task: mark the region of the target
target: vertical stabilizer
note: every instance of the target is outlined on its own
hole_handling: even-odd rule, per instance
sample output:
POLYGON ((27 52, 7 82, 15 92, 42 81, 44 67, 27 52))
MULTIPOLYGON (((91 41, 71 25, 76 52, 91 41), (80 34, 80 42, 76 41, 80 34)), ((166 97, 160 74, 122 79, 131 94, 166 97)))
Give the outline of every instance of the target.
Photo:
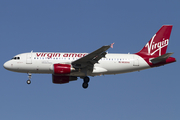
POLYGON ((150 40, 143 48, 142 50, 137 53, 137 54, 141 55, 150 56, 156 56, 154 57, 160 56, 166 53, 167 47, 169 43, 169 40, 171 32, 173 26, 171 25, 163 25, 159 30, 150 40))

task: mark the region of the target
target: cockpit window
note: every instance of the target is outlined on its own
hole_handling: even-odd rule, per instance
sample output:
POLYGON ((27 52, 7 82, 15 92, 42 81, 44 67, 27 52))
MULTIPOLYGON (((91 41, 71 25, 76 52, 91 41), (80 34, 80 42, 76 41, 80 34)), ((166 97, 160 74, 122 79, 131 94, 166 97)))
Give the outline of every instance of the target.
POLYGON ((11 59, 18 60, 21 58, 19 57, 14 57, 11 59))

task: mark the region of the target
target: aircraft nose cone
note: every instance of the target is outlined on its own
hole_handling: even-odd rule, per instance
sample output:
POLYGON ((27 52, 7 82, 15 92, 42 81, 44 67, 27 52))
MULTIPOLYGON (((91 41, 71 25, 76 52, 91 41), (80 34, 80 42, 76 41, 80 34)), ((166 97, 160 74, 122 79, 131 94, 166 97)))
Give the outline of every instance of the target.
POLYGON ((10 62, 5 62, 3 66, 5 69, 10 69, 11 67, 12 66, 8 63, 10 62))

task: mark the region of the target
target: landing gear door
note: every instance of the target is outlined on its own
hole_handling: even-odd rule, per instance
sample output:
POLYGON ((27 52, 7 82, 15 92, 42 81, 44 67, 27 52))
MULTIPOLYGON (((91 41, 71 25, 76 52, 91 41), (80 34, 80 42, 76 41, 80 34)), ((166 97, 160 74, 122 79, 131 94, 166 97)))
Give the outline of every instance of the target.
POLYGON ((26 56, 26 64, 32 64, 32 53, 27 53, 26 56))
POLYGON ((133 62, 133 66, 139 66, 139 63, 138 56, 134 55, 133 58, 134 59, 133 62))

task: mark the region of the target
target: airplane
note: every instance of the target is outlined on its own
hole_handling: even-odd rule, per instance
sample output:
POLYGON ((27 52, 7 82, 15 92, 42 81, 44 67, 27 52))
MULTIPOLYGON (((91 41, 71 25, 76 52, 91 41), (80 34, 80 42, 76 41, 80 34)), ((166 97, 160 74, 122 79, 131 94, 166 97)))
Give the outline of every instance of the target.
POLYGON ((32 51, 28 53, 24 53, 16 55, 10 60, 4 63, 4 68, 14 72, 27 73, 28 77, 27 84, 31 84, 31 77, 32 73, 37 73, 52 74, 52 82, 56 84, 62 84, 77 80, 79 76, 84 81, 82 85, 84 89, 88 88, 88 84, 90 80, 89 76, 96 76, 116 74, 126 73, 131 72, 138 71, 150 68, 157 67, 171 63, 176 62, 176 58, 170 57, 173 53, 166 53, 167 47, 169 43, 170 34, 173 26, 171 25, 163 25, 158 31, 143 48, 139 52, 132 54, 122 54, 110 53, 112 54, 106 52, 110 47, 113 48, 113 43, 109 45, 103 46, 96 50, 90 53, 68 53, 46 52, 34 52, 32 51))

